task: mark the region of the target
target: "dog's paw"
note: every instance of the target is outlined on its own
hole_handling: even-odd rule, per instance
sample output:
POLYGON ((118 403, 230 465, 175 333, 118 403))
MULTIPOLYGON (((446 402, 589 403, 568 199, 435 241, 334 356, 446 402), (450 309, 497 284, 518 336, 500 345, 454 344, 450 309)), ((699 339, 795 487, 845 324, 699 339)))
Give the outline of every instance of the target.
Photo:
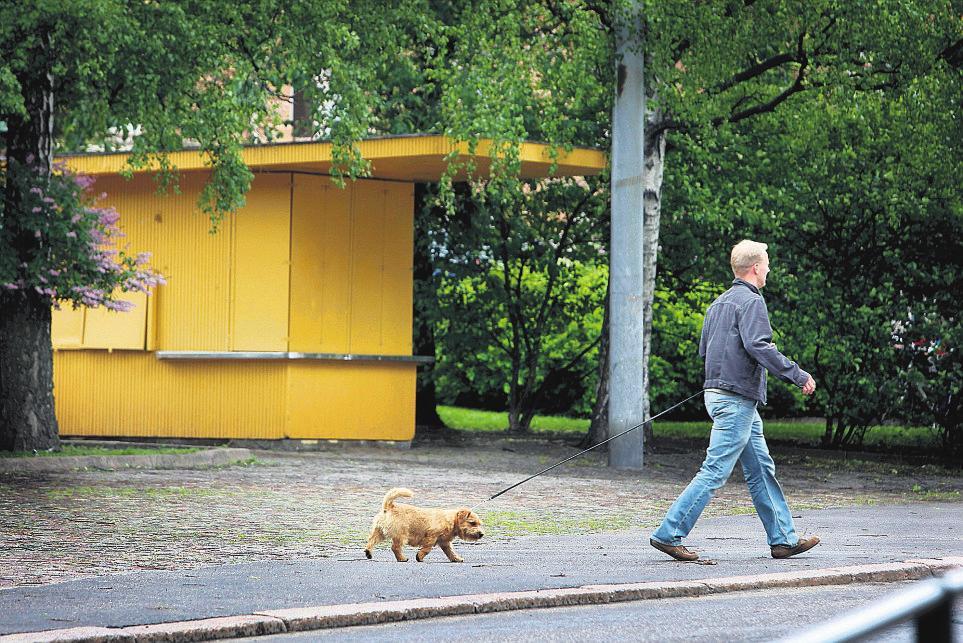
POLYGON ((464 559, 460 557, 456 557, 456 558, 451 559, 451 562, 456 563, 460 563, 464 562, 464 559))
POLYGON ((420 553, 416 555, 416 561, 419 562, 423 562, 425 557, 425 556, 420 553))
POLYGON ((366 549, 364 552, 366 556, 369 560, 373 558, 372 553, 371 551, 366 549))

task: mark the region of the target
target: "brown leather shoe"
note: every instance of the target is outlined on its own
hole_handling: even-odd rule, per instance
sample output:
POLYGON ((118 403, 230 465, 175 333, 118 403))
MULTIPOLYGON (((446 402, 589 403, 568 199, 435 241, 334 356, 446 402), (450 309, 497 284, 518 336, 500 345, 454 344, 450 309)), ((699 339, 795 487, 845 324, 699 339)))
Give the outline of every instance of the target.
POLYGON ((782 559, 790 557, 807 551, 821 542, 818 536, 812 536, 807 538, 799 540, 795 546, 791 547, 784 545, 775 545, 771 547, 771 554, 773 558, 782 559))
POLYGON ((650 544, 657 549, 680 561, 692 561, 696 560, 700 557, 697 553, 690 551, 685 546, 673 546, 667 545, 653 539, 650 539, 650 544))

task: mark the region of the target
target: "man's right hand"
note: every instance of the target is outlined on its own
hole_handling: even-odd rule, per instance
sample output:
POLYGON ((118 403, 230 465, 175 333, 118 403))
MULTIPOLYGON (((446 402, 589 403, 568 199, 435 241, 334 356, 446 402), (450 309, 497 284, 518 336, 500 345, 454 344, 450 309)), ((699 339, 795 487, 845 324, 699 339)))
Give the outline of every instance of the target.
POLYGON ((811 395, 815 392, 816 384, 814 378, 810 375, 807 381, 802 388, 802 393, 805 395, 811 395))

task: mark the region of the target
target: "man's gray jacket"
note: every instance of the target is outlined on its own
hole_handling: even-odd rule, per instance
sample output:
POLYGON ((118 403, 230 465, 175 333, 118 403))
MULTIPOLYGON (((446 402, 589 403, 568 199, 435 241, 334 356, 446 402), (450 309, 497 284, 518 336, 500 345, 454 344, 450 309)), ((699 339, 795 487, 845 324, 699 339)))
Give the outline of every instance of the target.
POLYGON ((782 379, 801 387, 809 380, 809 374, 781 353, 772 342, 772 330, 765 301, 756 286, 737 278, 729 289, 717 298, 706 311, 700 343, 700 354, 705 362, 705 377, 704 388, 715 388, 733 392, 764 404, 766 400, 767 370, 782 379))

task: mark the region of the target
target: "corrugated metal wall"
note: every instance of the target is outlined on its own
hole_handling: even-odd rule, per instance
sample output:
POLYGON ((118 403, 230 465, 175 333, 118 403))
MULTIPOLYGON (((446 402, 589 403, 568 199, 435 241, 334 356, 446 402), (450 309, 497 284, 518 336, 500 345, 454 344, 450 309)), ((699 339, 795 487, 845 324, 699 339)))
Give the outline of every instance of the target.
POLYGON ((117 177, 99 177, 93 189, 108 193, 105 204, 114 206, 121 214, 120 225, 126 234, 130 252, 152 252, 152 265, 169 281, 151 295, 157 308, 155 344, 164 350, 228 350, 232 226, 230 220, 222 223, 217 234, 210 234, 211 224, 207 216, 199 212, 196 204, 204 179, 199 173, 185 173, 181 175, 180 194, 157 195, 157 185, 149 176, 137 175, 130 181, 117 177))
POLYGON ((55 357, 55 402, 62 435, 273 439, 285 437, 287 363, 266 361, 246 362, 203 361, 177 362, 157 360, 152 353, 136 351, 59 351, 55 357))
POLYGON ((411 364, 306 362, 292 363, 288 371, 289 438, 315 438, 387 440, 410 440, 414 433, 415 389, 415 367, 411 364))
POLYGON ((290 304, 291 318, 290 351, 410 355, 412 348, 413 189, 411 185, 389 182, 359 181, 344 189, 333 186, 326 177, 296 175, 293 201, 290 304))
MULTIPOLYGON (((222 223, 217 234, 210 234, 210 220, 195 207, 204 175, 184 173, 180 193, 160 196, 148 177, 100 179, 94 189, 106 191, 119 212, 132 252, 152 251, 154 265, 169 281, 152 296, 147 326, 154 335, 145 342, 158 350, 221 351, 281 351, 409 355, 411 351, 413 207, 411 184, 359 180, 340 190, 323 177, 285 174, 258 174, 245 208, 222 223)), ((308 361, 159 361, 151 351, 58 350, 55 354, 55 397, 63 435, 267 438, 411 439, 414 429, 415 366, 411 364, 352 363, 308 361)), ((56 312, 54 344, 62 348, 76 346, 76 316, 56 312)))
POLYGON ((232 351, 286 351, 288 343, 288 311, 291 240, 291 175, 268 174, 256 176, 247 197, 247 204, 231 220, 233 228, 233 242, 231 266, 233 291, 231 312, 230 345, 232 351))
MULTIPOLYGON (((292 215, 290 351, 306 352, 411 355, 412 344, 413 185, 390 182, 358 181, 341 190, 325 177, 296 175, 292 215)), ((299 362, 289 368, 289 429, 292 437, 306 438, 321 435, 334 438, 411 439, 414 428, 415 368, 412 364, 299 362)))

